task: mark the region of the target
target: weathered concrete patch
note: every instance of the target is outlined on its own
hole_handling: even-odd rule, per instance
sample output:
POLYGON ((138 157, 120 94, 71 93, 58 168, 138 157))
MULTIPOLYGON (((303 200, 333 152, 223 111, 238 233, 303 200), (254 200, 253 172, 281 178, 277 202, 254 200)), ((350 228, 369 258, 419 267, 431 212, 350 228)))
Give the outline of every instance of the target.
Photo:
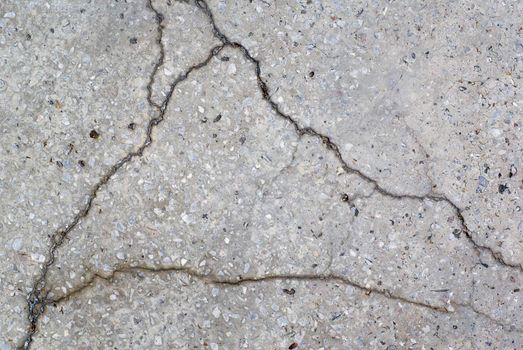
POLYGON ((49 243, 48 237, 57 229, 67 224, 83 205, 87 194, 95 182, 118 159, 134 148, 144 136, 144 125, 153 113, 146 100, 146 87, 158 49, 155 44, 156 27, 152 12, 147 10, 144 1, 128 1, 124 3, 106 2, 95 6, 84 1, 60 2, 33 2, 3 1, 0 6, 0 192, 2 199, 0 205, 0 240, 2 248, 0 255, 5 262, 0 269, 0 346, 14 346, 26 332, 26 296, 39 272, 39 267, 45 260, 49 243))
POLYGON ((9 47, 2 59, 14 73, 0 75, 0 98, 5 100, 3 164, 0 187, 8 201, 2 207, 6 264, 0 276, 6 293, 0 307, 26 316, 11 320, 2 315, 1 349, 99 346, 129 344, 133 347, 282 348, 519 348, 521 340, 522 318, 521 166, 520 47, 518 20, 523 12, 520 4, 491 2, 450 4, 302 2, 145 1, 95 5, 91 4, 1 4, 0 44, 9 47), (148 305, 142 314, 129 304, 148 305), (42 18, 38 24, 31 23, 29 14, 42 18), (104 319, 102 327, 87 320, 104 319), (247 335, 241 340, 230 328, 247 335), (163 307, 176 304, 175 313, 163 307))

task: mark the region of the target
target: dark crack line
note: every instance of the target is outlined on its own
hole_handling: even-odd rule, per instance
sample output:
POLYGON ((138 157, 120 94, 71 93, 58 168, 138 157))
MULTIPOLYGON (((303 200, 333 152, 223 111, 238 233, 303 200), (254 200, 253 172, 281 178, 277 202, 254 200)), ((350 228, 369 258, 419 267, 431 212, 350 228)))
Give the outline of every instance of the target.
POLYGON ((387 299, 410 305, 415 307, 419 307, 443 314, 452 314, 456 308, 464 308, 469 309, 499 326, 509 331, 515 331, 523 334, 523 330, 518 328, 511 324, 506 324, 479 310, 470 303, 450 303, 445 307, 406 298, 396 294, 384 288, 375 288, 365 286, 345 276, 330 273, 320 274, 306 274, 286 273, 270 274, 258 276, 241 276, 226 278, 204 273, 199 271, 193 267, 187 266, 127 266, 123 265, 107 273, 94 272, 80 285, 57 298, 48 300, 48 304, 57 305, 78 296, 95 285, 98 280, 103 280, 113 283, 115 278, 118 274, 147 273, 173 273, 184 274, 193 278, 197 279, 206 284, 226 286, 231 287, 266 281, 297 281, 324 282, 337 283, 350 286, 369 296, 376 294, 387 299))
MULTIPOLYGON (((147 86, 147 102, 158 111, 158 116, 151 119, 146 128, 146 139, 136 150, 129 153, 112 166, 100 179, 89 192, 86 202, 69 224, 55 232, 50 238, 50 244, 47 255, 39 276, 35 281, 27 299, 29 327, 22 345, 18 349, 29 350, 37 329, 38 320, 44 313, 46 308, 49 303, 48 294, 45 290, 49 268, 54 264, 56 252, 67 236, 89 212, 100 188, 107 184, 112 177, 121 167, 136 157, 141 157, 145 149, 149 147, 153 141, 152 134, 154 128, 164 120, 165 113, 177 85, 188 78, 191 73, 204 67, 225 47, 230 47, 240 50, 245 58, 254 65, 259 89, 263 98, 277 115, 286 120, 292 125, 300 138, 305 135, 317 138, 322 141, 326 148, 333 153, 347 173, 355 174, 374 186, 374 190, 386 197, 401 200, 408 199, 421 201, 428 200, 436 202, 444 202, 451 206, 460 222, 461 229, 478 252, 486 252, 501 265, 517 268, 523 272, 523 266, 505 262, 501 253, 496 253, 489 247, 480 244, 476 242, 467 226, 461 209, 452 201, 445 196, 432 193, 422 195, 393 193, 385 189, 374 179, 357 169, 351 167, 345 162, 337 145, 327 136, 310 127, 301 126, 294 118, 282 111, 277 103, 273 101, 267 85, 261 76, 260 61, 253 57, 242 43, 231 41, 217 26, 212 13, 205 0, 196 0, 196 4, 207 16, 212 27, 213 35, 223 43, 212 48, 206 58, 201 62, 192 66, 174 80, 171 84, 169 90, 161 104, 154 102, 152 96, 152 90, 158 68, 163 65, 165 58, 165 48, 162 41, 164 28, 163 21, 165 16, 153 7, 152 0, 147 0, 147 8, 154 12, 157 25, 157 36, 155 42, 160 46, 160 56, 154 65, 147 86)), ((266 280, 290 279, 303 280, 338 280, 359 289, 377 293, 399 301, 445 312, 446 309, 406 299, 400 296, 396 296, 385 290, 372 289, 359 285, 343 276, 327 275, 268 275, 268 276, 245 278, 238 280, 215 280, 210 282, 221 284, 235 285, 266 280)), ((203 278, 199 275, 193 271, 192 276, 203 278)), ((159 269, 146 268, 151 271, 163 271, 159 269)))
POLYGON ((149 82, 147 85, 147 100, 150 105, 160 110, 161 106, 154 102, 152 97, 153 93, 152 89, 155 82, 155 77, 158 70, 164 63, 165 57, 165 48, 163 42, 163 33, 164 27, 163 22, 164 18, 163 14, 155 9, 152 3, 153 0, 147 0, 147 7, 155 14, 155 18, 158 24, 157 27, 157 34, 156 43, 160 49, 160 57, 155 63, 149 77, 149 82))
POLYGON ((374 179, 360 170, 352 167, 344 160, 338 146, 327 136, 317 131, 313 127, 302 126, 291 116, 282 111, 279 106, 271 97, 269 87, 263 79, 261 75, 261 62, 252 56, 245 46, 238 42, 231 41, 218 27, 215 21, 213 14, 205 0, 196 0, 196 4, 207 16, 212 27, 213 35, 225 45, 239 49, 242 53, 244 57, 254 65, 258 86, 264 100, 270 105, 272 110, 279 116, 289 122, 294 128, 299 137, 306 135, 316 138, 322 141, 326 148, 333 153, 347 173, 355 174, 369 183, 373 186, 375 191, 386 197, 399 200, 403 200, 407 199, 419 201, 429 200, 435 202, 443 202, 451 207, 459 221, 460 228, 463 232, 478 254, 485 252, 500 264, 504 266, 517 269, 523 272, 523 265, 510 263, 505 260, 500 252, 496 252, 490 247, 479 243, 474 239, 472 231, 468 228, 461 208, 446 196, 442 194, 437 194, 431 191, 423 195, 394 193, 386 189, 379 184, 378 180, 374 179))
POLYGON ((158 68, 164 63, 165 51, 161 42, 163 35, 163 14, 157 11, 152 4, 151 0, 148 0, 147 7, 155 13, 155 19, 158 25, 158 32, 156 41, 160 46, 160 56, 154 67, 147 85, 147 102, 158 111, 158 116, 151 119, 146 128, 146 134, 145 141, 134 151, 130 152, 111 167, 99 180, 90 191, 87 197, 86 203, 74 217, 71 222, 50 236, 50 245, 39 276, 35 281, 27 299, 28 315, 29 324, 28 331, 19 349, 28 350, 30 347, 37 329, 38 320, 44 313, 48 303, 47 294, 45 290, 47 282, 47 275, 50 267, 54 264, 58 248, 63 244, 65 239, 68 235, 89 212, 100 188, 107 184, 122 166, 131 161, 133 158, 142 156, 145 149, 149 147, 153 141, 152 134, 154 128, 164 120, 165 113, 177 85, 187 79, 192 72, 200 69, 207 65, 211 60, 215 56, 223 49, 224 45, 218 45, 211 49, 208 55, 203 61, 192 66, 179 76, 171 83, 169 91, 160 106, 152 101, 152 86, 158 68))
POLYGON ((286 280, 307 281, 321 281, 336 282, 351 286, 363 292, 368 296, 372 293, 377 294, 392 300, 420 307, 441 313, 451 313, 448 309, 444 307, 410 299, 397 295, 386 289, 380 288, 367 287, 350 279, 349 277, 330 273, 324 274, 304 274, 286 273, 270 274, 259 276, 241 276, 226 278, 204 273, 199 271, 193 267, 185 266, 167 266, 163 265, 157 266, 127 266, 123 265, 107 273, 94 272, 80 285, 76 288, 72 289, 62 296, 54 299, 51 298, 46 301, 50 304, 57 304, 73 297, 92 286, 97 279, 101 279, 109 281, 113 280, 117 274, 128 274, 134 272, 158 273, 162 272, 171 273, 182 273, 200 280, 205 283, 210 284, 230 286, 236 286, 264 281, 286 280))

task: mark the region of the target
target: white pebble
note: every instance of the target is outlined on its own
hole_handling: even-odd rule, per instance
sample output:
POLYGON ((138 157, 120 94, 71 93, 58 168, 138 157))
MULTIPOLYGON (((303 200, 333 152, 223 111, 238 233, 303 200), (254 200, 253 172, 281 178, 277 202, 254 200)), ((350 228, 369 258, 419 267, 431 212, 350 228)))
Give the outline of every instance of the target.
POLYGON ((192 220, 191 216, 184 212, 181 215, 182 220, 187 224, 191 224, 193 220, 192 220))
POLYGON ((13 241, 12 246, 13 250, 18 251, 20 251, 22 249, 23 245, 23 240, 21 238, 17 238, 13 241))
POLYGON ((155 345, 162 345, 162 338, 160 336, 156 336, 154 342, 155 345))
POLYGON ((36 253, 32 253, 31 256, 32 260, 37 262, 41 263, 45 262, 45 256, 41 254, 36 253))
POLYGON ((236 64, 232 63, 228 66, 227 72, 229 73, 227 74, 233 75, 235 74, 237 70, 235 65, 236 64))
POLYGON ((501 129, 493 128, 489 130, 490 134, 494 137, 498 137, 502 135, 503 131, 501 129))

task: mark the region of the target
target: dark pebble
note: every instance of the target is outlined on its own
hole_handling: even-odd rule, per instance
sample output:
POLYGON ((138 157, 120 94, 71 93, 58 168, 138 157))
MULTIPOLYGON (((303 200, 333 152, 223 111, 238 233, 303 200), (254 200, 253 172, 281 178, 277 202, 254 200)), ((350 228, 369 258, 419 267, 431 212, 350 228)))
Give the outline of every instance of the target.
POLYGON ((295 290, 294 288, 290 288, 290 289, 285 288, 284 287, 283 292, 289 295, 293 295, 295 294, 295 290))
POLYGON ((90 138, 97 139, 98 139, 100 135, 97 131, 93 129, 94 130, 91 130, 89 134, 90 138))

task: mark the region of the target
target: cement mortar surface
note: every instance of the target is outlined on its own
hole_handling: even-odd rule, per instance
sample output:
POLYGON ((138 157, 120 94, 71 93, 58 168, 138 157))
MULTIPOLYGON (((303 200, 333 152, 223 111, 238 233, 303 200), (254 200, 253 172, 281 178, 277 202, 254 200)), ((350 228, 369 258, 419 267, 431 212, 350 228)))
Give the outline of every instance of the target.
POLYGON ((523 349, 523 87, 523 3, 519 1, 323 1, 125 0, 21 1, 7 0, 0 3, 0 253, 0 350, 27 349, 523 349))

